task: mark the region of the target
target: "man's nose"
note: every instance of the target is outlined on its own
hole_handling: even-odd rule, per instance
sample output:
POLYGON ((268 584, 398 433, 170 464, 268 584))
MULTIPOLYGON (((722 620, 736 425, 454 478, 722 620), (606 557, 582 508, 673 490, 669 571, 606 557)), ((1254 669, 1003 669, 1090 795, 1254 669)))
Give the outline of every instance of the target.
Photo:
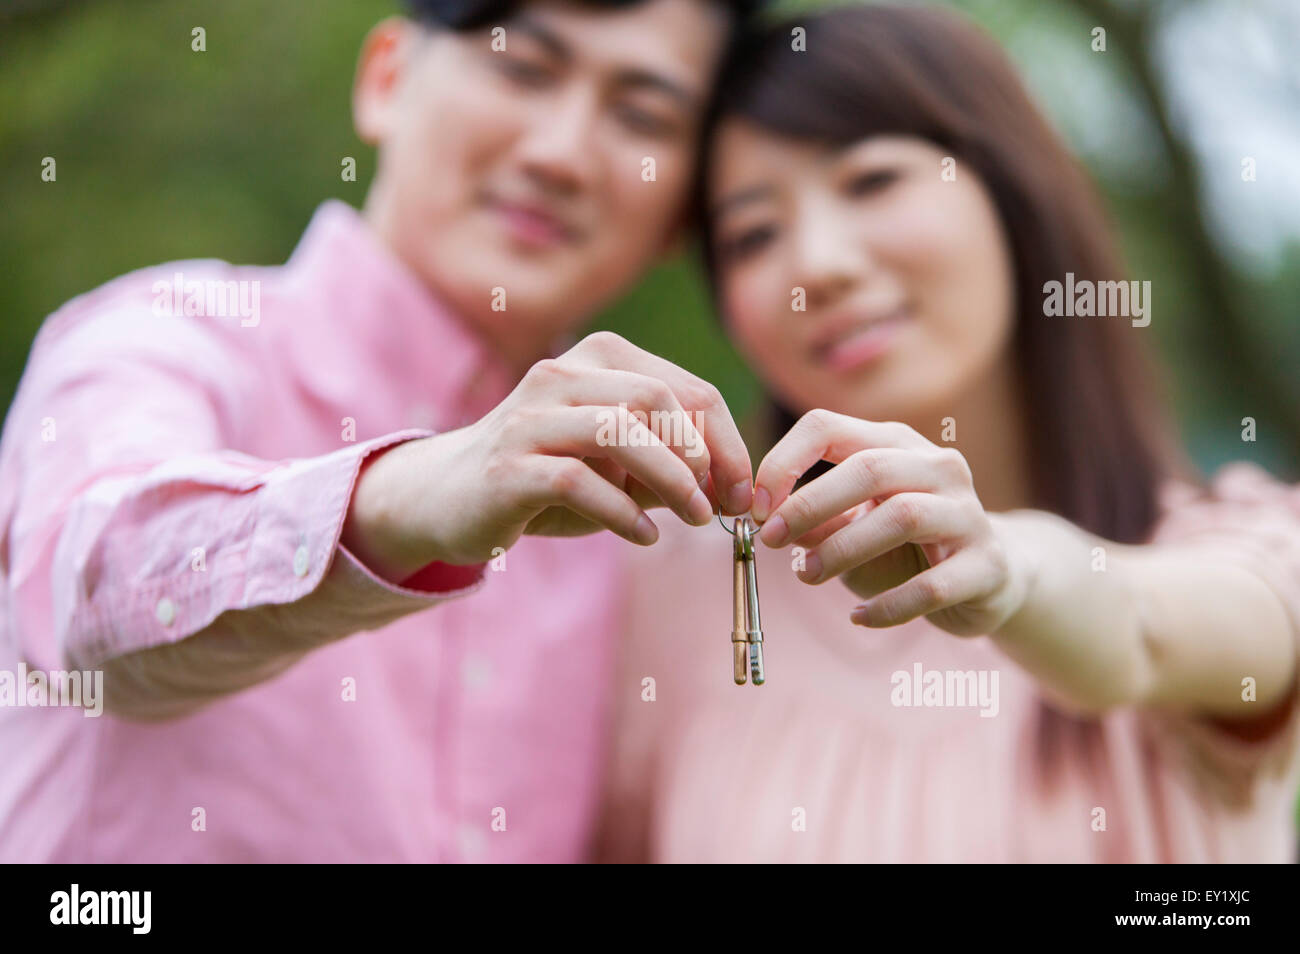
POLYGON ((596 90, 575 86, 557 95, 552 108, 534 110, 526 135, 520 145, 520 156, 525 172, 548 191, 566 195, 576 193, 590 187, 595 177, 600 159, 597 131, 599 102, 596 90))
POLYGON ((793 283, 804 288, 809 309, 831 305, 857 285, 869 268, 870 254, 861 237, 855 235, 850 216, 833 202, 813 202, 801 209, 796 225, 793 246, 793 283))

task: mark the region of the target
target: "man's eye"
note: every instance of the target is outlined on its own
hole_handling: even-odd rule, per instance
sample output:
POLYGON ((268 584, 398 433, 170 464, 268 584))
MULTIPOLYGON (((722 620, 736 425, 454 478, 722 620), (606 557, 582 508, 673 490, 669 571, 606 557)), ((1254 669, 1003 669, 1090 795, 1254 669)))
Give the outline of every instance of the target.
POLYGON ((663 136, 672 132, 676 126, 674 121, 654 112, 629 104, 624 104, 617 107, 616 112, 621 122, 634 132, 650 136, 663 136))
POLYGON ((500 53, 493 53, 497 60, 498 65, 507 76, 516 82, 526 86, 542 86, 551 78, 552 71, 542 64, 521 58, 504 55, 500 53))
POLYGON ((896 180, 898 176, 895 170, 875 170, 854 176, 848 183, 846 190, 851 196, 861 196, 878 192, 896 180))
POLYGON ((724 262, 735 262, 755 254, 776 237, 776 227, 765 225, 745 230, 719 243, 718 252, 719 258, 724 262))

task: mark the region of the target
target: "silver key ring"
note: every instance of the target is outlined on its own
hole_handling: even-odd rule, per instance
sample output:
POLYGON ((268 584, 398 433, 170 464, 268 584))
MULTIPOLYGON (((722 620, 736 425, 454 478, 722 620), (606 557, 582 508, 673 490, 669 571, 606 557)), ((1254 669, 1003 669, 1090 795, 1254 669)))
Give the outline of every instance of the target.
POLYGON ((719 523, 723 529, 734 537, 736 534, 734 527, 741 519, 749 520, 754 526, 755 533, 760 527, 746 514, 739 515, 733 518, 733 528, 728 528, 723 521, 722 514, 718 511, 715 515, 719 523))

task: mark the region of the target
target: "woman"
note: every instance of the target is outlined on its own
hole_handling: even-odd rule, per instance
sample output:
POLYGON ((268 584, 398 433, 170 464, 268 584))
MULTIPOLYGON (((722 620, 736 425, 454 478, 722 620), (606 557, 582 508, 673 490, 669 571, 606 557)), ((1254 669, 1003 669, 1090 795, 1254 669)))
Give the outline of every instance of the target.
POLYGON ((666 528, 659 545, 632 554, 638 572, 600 859, 676 861, 1293 861, 1300 597, 1300 493, 1244 463, 1226 468, 1205 488, 1175 444, 1142 350, 1147 331, 1128 317, 1049 317, 1044 304, 1048 283, 1123 279, 1095 197, 994 44, 944 10, 846 7, 769 29, 737 52, 720 86, 702 172, 706 266, 730 336, 766 382, 776 409, 773 446, 756 470, 753 518, 762 525, 757 555, 768 677, 762 689, 730 685, 731 539, 719 529, 666 528), (794 26, 806 28, 806 53, 791 41, 794 26))

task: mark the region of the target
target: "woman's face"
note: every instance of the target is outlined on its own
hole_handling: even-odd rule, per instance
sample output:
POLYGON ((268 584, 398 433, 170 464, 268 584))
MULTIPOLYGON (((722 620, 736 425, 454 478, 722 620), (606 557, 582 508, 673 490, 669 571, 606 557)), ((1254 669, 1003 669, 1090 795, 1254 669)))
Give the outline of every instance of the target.
POLYGON ((709 184, 720 289, 732 339, 776 396, 796 413, 820 406, 867 419, 912 421, 958 413, 958 400, 996 365, 1008 345, 1014 314, 1013 265, 994 202, 973 170, 959 163, 944 177, 944 153, 926 139, 880 135, 839 150, 778 136, 738 117, 725 121, 717 132, 716 157, 709 184))

